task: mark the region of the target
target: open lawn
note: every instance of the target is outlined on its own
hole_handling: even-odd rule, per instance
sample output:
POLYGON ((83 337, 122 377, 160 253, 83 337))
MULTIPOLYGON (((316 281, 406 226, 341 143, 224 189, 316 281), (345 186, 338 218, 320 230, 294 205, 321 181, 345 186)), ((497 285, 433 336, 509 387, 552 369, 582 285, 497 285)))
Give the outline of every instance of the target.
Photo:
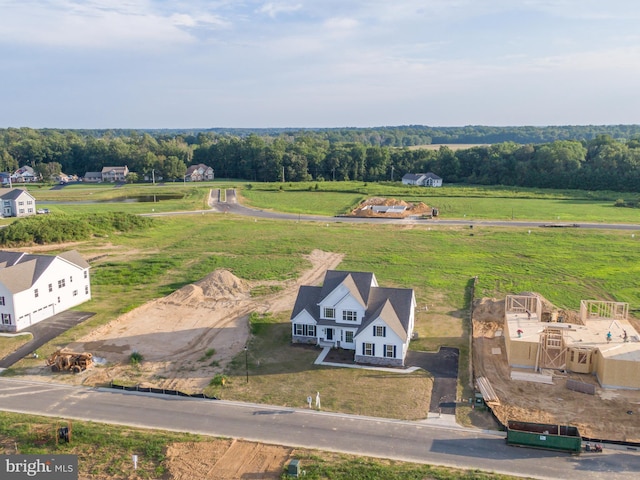
POLYGON ((20 347, 33 339, 31 333, 26 333, 18 336, 0 336, 0 358, 3 358, 16 350, 20 347))
MULTIPOLYGON (((85 323, 69 331, 41 350, 42 355, 48 355, 58 346, 76 340, 94 328, 151 299, 166 295, 184 285, 199 280, 217 268, 227 268, 240 278, 251 280, 286 280, 294 277, 309 266, 302 256, 317 248, 346 255, 339 268, 375 272, 381 285, 415 288, 418 304, 416 327, 420 337, 410 345, 412 349, 433 350, 440 345, 460 347, 463 360, 468 353, 468 290, 470 279, 478 274, 477 296, 501 297, 509 293, 536 291, 561 308, 579 309, 580 299, 607 299, 630 302, 632 312, 640 309, 640 294, 636 280, 640 275, 640 236, 633 237, 627 232, 538 229, 482 228, 422 226, 288 223, 222 215, 185 215, 156 219, 150 229, 53 249, 77 248, 92 264, 93 300, 81 308, 98 313, 85 323)), ((327 408, 353 413, 360 412, 360 404, 353 399, 341 398, 333 381, 334 369, 318 368, 311 365, 316 353, 300 351, 294 366, 281 362, 270 363, 277 345, 270 345, 261 356, 259 346, 251 346, 249 386, 243 384, 243 354, 238 357, 230 374, 230 386, 220 393, 224 398, 300 405, 309 393, 320 390, 325 395, 327 408), (299 393, 291 389, 293 384, 299 384, 299 393)), ((372 376, 340 370, 341 382, 361 382, 367 389, 372 376)), ((286 316, 269 326, 284 345, 288 331, 286 316)), ((26 367, 42 364, 37 360, 24 360, 8 373, 19 374, 26 367)), ((467 385, 466 368, 461 367, 461 384, 467 385)), ((412 388, 409 381, 403 388, 412 388)))
POLYGON ((466 187, 446 185, 440 188, 411 187, 398 184, 364 184, 360 182, 311 182, 291 184, 250 184, 250 188, 245 187, 240 191, 247 203, 257 208, 269 209, 294 213, 308 213, 334 216, 347 213, 366 198, 375 196, 400 199, 410 202, 423 202, 430 206, 438 208, 442 219, 497 220, 527 220, 573 222, 640 223, 640 213, 638 209, 614 207, 616 199, 638 199, 638 193, 572 191, 568 190, 538 190, 519 188, 470 186, 466 187))

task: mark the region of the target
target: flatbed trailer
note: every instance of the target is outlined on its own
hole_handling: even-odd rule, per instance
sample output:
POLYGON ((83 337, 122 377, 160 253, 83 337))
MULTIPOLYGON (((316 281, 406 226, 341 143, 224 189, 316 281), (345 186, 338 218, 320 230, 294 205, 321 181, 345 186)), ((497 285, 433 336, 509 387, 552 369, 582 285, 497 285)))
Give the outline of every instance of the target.
POLYGON ((579 454, 582 450, 582 439, 577 428, 570 426, 514 421, 508 421, 506 441, 508 445, 545 449, 557 451, 564 451, 573 454, 579 454))

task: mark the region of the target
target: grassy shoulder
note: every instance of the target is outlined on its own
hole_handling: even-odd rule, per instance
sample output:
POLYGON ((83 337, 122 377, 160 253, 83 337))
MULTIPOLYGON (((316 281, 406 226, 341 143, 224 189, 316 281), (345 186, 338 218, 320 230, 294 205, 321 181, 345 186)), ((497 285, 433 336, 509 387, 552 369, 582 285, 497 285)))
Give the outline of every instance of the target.
POLYGON ((3 358, 12 353, 25 344, 32 340, 33 336, 29 333, 25 333, 17 336, 0 336, 0 358, 3 358))
MULTIPOLYGON (((165 478, 168 473, 167 447, 172 444, 191 442, 202 443, 218 442, 226 444, 226 440, 176 432, 165 432, 55 418, 0 412, 0 453, 9 454, 73 454, 78 456, 79 475, 83 478, 127 478, 146 479, 165 478), (71 443, 56 442, 58 428, 71 426, 71 443), (138 455, 138 468, 133 475, 131 459, 133 454, 138 455)), ((464 470, 325 452, 307 449, 295 449, 294 456, 300 460, 306 473, 305 478, 316 479, 340 478, 346 480, 373 479, 426 479, 443 480, 456 479, 509 480, 513 477, 475 470, 464 470)), ((282 478, 288 478, 283 470, 282 478)))

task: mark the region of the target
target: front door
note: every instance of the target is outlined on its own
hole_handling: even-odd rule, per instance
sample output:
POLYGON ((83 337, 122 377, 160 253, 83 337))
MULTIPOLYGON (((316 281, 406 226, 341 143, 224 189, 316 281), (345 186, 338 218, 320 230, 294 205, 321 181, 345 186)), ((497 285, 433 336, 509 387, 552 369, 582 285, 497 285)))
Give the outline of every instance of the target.
POLYGON ((326 339, 329 340, 333 340, 333 328, 327 328, 326 331, 326 339))

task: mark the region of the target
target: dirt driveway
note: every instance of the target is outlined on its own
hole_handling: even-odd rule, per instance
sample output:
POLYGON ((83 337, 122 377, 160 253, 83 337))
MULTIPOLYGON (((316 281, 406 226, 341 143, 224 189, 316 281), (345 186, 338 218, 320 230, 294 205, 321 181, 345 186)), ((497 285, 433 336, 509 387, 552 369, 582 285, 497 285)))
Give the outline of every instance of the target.
POLYGON ((105 360, 107 366, 89 370, 73 378, 75 382, 91 385, 104 384, 114 379, 130 381, 141 385, 192 392, 202 391, 215 374, 222 371, 229 361, 244 349, 249 337, 248 315, 252 312, 265 313, 276 313, 292 309, 299 286, 320 284, 326 270, 336 268, 344 256, 340 254, 315 250, 305 258, 313 265, 295 280, 277 284, 283 288, 274 294, 256 298, 250 296, 251 289, 264 285, 273 285, 274 282, 246 282, 226 270, 217 270, 198 282, 188 285, 166 297, 152 301, 98 328, 76 342, 68 345, 69 350, 92 352, 94 356, 105 360), (143 354, 144 362, 134 370, 125 363, 132 352, 143 354))

